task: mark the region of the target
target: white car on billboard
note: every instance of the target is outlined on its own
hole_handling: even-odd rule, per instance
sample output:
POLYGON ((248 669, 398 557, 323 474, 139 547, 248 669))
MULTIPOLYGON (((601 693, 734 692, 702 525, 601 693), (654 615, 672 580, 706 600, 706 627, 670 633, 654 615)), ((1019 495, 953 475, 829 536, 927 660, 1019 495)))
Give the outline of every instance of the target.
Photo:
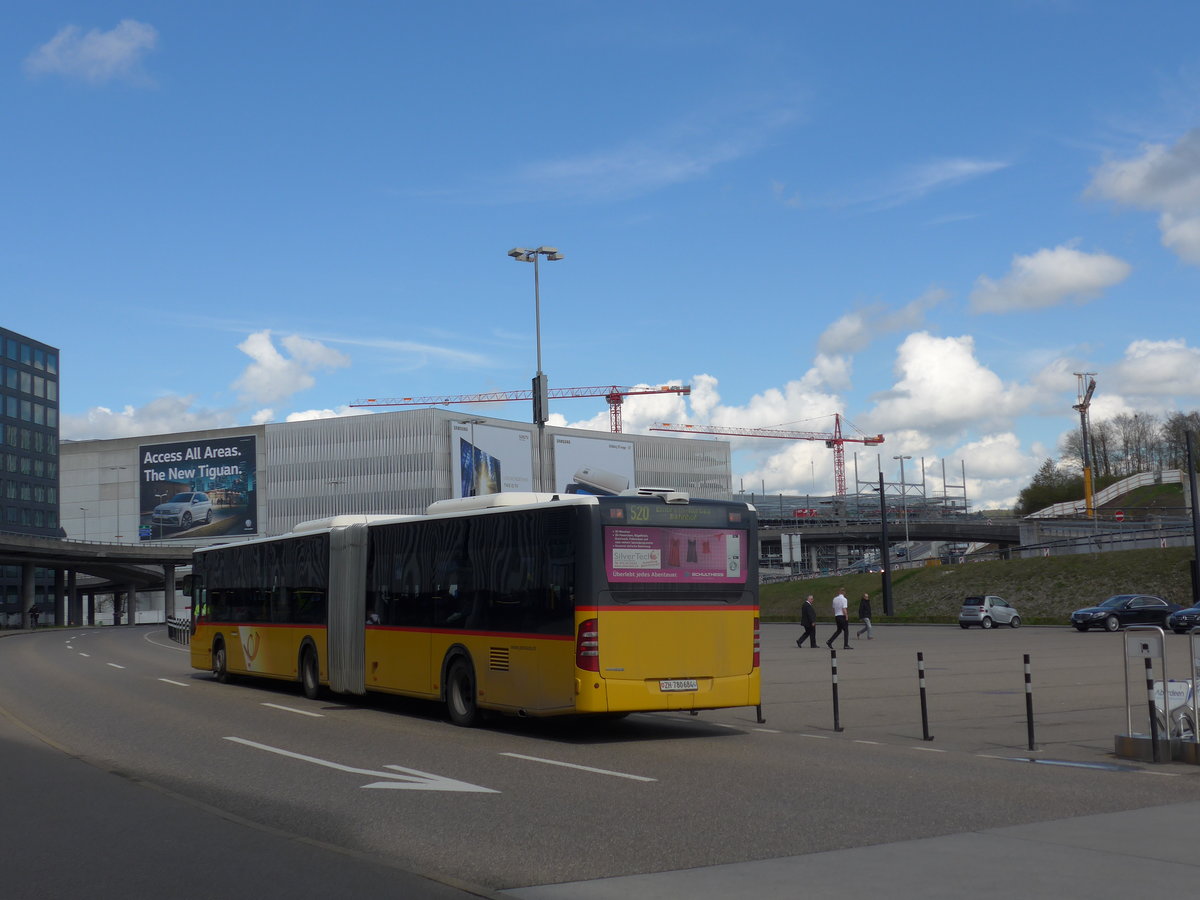
POLYGON ((208 495, 202 492, 181 492, 154 508, 152 519, 153 524, 187 529, 198 523, 209 524, 212 519, 212 503, 208 495))

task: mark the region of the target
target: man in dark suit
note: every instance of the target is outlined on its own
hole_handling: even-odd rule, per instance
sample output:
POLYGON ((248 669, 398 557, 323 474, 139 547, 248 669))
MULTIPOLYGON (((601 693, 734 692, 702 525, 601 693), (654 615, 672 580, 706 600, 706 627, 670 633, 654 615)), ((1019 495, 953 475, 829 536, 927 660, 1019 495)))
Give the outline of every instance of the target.
POLYGON ((809 594, 802 605, 801 622, 805 630, 801 636, 796 642, 797 646, 802 648, 806 639, 809 639, 809 647, 816 648, 816 618, 815 609, 812 604, 813 596, 809 594))

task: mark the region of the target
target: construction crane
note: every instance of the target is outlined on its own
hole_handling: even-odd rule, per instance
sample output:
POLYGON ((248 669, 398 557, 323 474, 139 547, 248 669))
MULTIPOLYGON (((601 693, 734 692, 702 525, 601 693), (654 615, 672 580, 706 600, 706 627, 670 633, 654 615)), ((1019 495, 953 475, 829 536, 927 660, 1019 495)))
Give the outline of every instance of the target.
POLYGON ((1089 447, 1090 439, 1090 402, 1096 387, 1095 373, 1074 373, 1077 377, 1077 387, 1079 394, 1079 401, 1072 408, 1080 413, 1081 431, 1081 456, 1084 484, 1086 516, 1091 519, 1094 515, 1093 486, 1089 447))
MULTIPOLYGON (((549 389, 546 396, 550 399, 568 399, 592 397, 604 397, 610 408, 610 424, 612 433, 622 433, 622 407, 625 397, 660 394, 673 394, 685 396, 690 394, 690 386, 684 385, 639 386, 635 387, 610 385, 585 387, 549 389)), ((517 390, 473 394, 386 398, 381 399, 371 398, 356 400, 350 403, 351 407, 373 408, 399 406, 422 406, 465 403, 482 403, 533 399, 533 390, 517 390)))
POLYGON ((765 428, 745 428, 709 425, 674 425, 662 422, 648 430, 751 437, 763 437, 796 440, 825 441, 826 446, 834 450, 834 467, 836 496, 846 495, 844 443, 849 442, 876 445, 884 442, 884 435, 847 437, 842 434, 842 416, 834 413, 834 430, 828 433, 765 428))

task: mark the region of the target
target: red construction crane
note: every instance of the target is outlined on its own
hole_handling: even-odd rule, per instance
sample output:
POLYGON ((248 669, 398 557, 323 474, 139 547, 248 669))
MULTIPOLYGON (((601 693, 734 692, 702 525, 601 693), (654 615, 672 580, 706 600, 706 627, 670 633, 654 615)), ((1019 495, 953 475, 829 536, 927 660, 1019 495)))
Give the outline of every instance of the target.
POLYGON ((660 423, 648 430, 753 437, 764 437, 797 440, 824 441, 827 447, 834 449, 834 467, 836 491, 837 496, 845 496, 846 490, 844 443, 849 442, 877 445, 884 442, 884 436, 880 434, 875 436, 847 437, 842 434, 842 417, 835 413, 834 431, 828 433, 761 428, 744 428, 709 425, 673 425, 669 423, 660 423))
MULTIPOLYGON (((622 432, 622 418, 621 411, 624 397, 657 394, 690 395, 690 386, 676 386, 672 385, 631 387, 611 385, 573 388, 552 388, 547 391, 548 399, 565 399, 595 397, 604 397, 609 405, 611 432, 618 433, 622 432)), ((355 407, 422 406, 461 403, 478 403, 523 400, 533 400, 533 390, 517 390, 461 395, 446 395, 376 399, 372 398, 355 400, 348 405, 355 407)))

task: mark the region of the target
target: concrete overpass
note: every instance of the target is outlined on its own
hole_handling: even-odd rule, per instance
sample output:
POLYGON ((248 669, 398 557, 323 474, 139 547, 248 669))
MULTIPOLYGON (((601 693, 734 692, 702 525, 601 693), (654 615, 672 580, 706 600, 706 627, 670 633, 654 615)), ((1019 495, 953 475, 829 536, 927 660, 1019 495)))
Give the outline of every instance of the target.
POLYGON ((20 602, 23 627, 28 627, 28 613, 35 600, 35 568, 47 568, 55 571, 55 622, 61 624, 84 624, 83 595, 89 595, 87 622, 94 622, 94 598, 96 594, 126 595, 127 622, 135 622, 136 596, 139 590, 165 590, 168 616, 174 613, 175 567, 191 563, 192 547, 159 543, 129 544, 112 544, 5 533, 0 533, 0 565, 17 566, 21 569, 20 602), (81 584, 80 574, 89 580, 81 584))
MULTIPOLYGON (((911 541, 942 541, 968 543, 992 543, 1006 547, 1021 544, 1021 521, 1016 519, 1004 520, 954 518, 938 520, 909 520, 906 537, 911 541)), ((860 522, 808 524, 792 523, 782 527, 760 523, 760 538, 778 537, 782 534, 799 534, 805 543, 857 545, 880 545, 882 535, 880 521, 864 521, 860 522)), ((906 533, 904 523, 888 522, 888 543, 903 541, 906 533)))

